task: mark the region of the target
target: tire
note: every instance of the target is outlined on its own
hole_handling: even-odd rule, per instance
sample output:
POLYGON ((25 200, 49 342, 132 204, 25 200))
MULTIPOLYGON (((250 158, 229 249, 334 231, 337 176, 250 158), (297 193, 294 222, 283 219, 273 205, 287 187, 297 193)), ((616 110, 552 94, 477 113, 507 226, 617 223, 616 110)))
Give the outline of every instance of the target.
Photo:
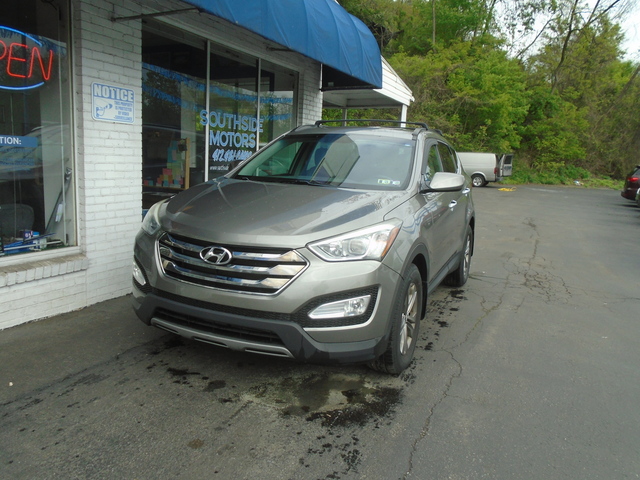
POLYGON ((396 299, 391 319, 392 323, 389 341, 386 352, 368 365, 373 369, 381 372, 397 375, 407 368, 413 359, 414 352, 419 335, 420 320, 422 310, 423 288, 422 279, 418 268, 412 264, 407 271, 396 299))
POLYGON ((477 174, 472 176, 472 183, 474 187, 484 187, 487 183, 482 175, 477 174))
POLYGON ((463 249, 463 253, 459 263, 455 270, 445 277, 444 283, 449 286, 456 287, 462 287, 468 280, 473 249, 473 232, 469 226, 466 232, 463 249))

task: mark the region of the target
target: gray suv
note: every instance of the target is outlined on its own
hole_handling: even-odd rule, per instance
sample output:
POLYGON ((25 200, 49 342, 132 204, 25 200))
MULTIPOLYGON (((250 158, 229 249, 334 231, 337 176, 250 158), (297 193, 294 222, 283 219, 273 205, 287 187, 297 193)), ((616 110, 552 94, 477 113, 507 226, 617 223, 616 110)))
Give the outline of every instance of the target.
POLYGON ((366 363, 380 371, 397 374, 410 365, 419 335, 420 320, 426 315, 427 295, 441 283, 460 287, 467 281, 473 249, 475 218, 469 179, 459 164, 455 151, 439 133, 422 124, 403 123, 393 127, 348 127, 321 120, 314 125, 299 127, 276 139, 223 177, 198 185, 150 208, 135 242, 133 272, 133 305, 140 320, 183 337, 232 349, 311 362, 366 363))

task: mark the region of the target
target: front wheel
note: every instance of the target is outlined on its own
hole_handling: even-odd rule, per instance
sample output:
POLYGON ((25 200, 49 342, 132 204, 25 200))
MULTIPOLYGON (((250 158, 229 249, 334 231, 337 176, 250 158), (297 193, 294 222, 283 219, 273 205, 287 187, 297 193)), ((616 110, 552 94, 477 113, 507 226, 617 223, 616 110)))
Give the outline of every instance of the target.
POLYGON ((373 369, 390 374, 399 374, 409 366, 412 361, 419 333, 420 321, 422 309, 423 287, 422 280, 419 270, 415 265, 411 265, 403 279, 402 286, 396 299, 391 319, 392 323, 391 332, 387 349, 384 354, 370 364, 373 369))

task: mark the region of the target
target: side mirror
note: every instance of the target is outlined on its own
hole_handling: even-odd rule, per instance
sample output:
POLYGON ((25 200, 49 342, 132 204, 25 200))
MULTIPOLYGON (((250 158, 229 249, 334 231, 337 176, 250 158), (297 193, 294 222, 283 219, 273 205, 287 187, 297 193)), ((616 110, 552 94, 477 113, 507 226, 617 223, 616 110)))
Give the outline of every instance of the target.
POLYGON ((453 192, 462 190, 465 184, 465 177, 459 174, 446 172, 438 172, 428 181, 423 177, 421 193, 438 192, 453 192))

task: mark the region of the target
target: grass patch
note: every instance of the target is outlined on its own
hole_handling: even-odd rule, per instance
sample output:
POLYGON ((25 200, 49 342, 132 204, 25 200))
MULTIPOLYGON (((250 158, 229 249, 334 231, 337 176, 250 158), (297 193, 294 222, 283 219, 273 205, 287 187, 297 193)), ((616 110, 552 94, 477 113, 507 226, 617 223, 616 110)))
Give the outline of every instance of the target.
POLYGON ((552 185, 572 185, 590 188, 607 188, 617 190, 622 190, 624 182, 623 180, 617 180, 607 177, 599 177, 582 168, 560 163, 547 163, 543 165, 535 165, 530 167, 525 165, 514 165, 513 176, 504 179, 501 183, 513 185, 533 184, 552 185))

